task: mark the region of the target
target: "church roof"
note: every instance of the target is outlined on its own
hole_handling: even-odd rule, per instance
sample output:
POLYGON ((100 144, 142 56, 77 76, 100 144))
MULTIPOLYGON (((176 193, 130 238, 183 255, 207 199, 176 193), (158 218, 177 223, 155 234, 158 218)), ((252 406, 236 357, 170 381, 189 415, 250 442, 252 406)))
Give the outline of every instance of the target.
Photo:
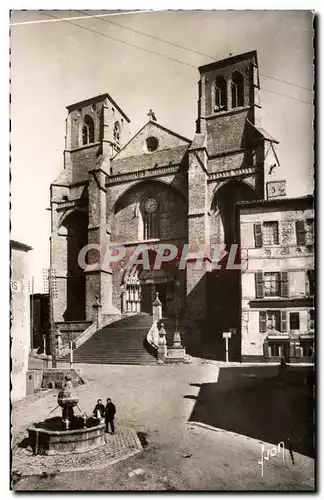
POLYGON ((240 54, 239 54, 225 58, 221 60, 217 60, 215 61, 202 66, 198 67, 199 72, 201 73, 223 67, 231 65, 243 60, 250 59, 254 59, 256 67, 257 66, 258 66, 257 56, 257 52, 258 51, 255 50, 247 52, 240 54))
POLYGON ((196 133, 193 140, 189 150, 193 150, 206 148, 207 146, 206 134, 204 133, 196 133))
POLYGON ((253 127, 257 132, 262 135, 264 139, 275 143, 279 145, 279 141, 277 140, 267 132, 264 128, 260 127, 258 127, 251 122, 247 119, 246 118, 247 123, 253 127))
POLYGON ((127 121, 128 122, 130 122, 130 120, 124 112, 118 105, 114 100, 108 93, 103 93, 105 94, 100 94, 96 96, 77 102, 70 105, 66 106, 66 109, 70 112, 79 107, 88 105, 89 104, 97 102, 100 102, 107 98, 109 99, 109 100, 123 116, 127 121))
POLYGON ((152 125, 167 133, 176 137, 182 141, 186 142, 189 145, 191 142, 191 140, 182 136, 179 134, 158 123, 157 121, 149 120, 144 124, 144 126, 140 128, 135 135, 133 135, 129 141, 124 145, 116 155, 112 158, 113 160, 118 159, 118 157, 133 140, 149 125, 152 125))

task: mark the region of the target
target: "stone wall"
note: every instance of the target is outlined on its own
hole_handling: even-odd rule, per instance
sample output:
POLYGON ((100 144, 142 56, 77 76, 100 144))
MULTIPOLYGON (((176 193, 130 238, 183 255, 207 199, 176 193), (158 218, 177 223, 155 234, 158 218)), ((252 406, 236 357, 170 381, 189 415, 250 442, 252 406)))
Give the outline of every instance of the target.
POLYGON ((85 383, 82 376, 82 371, 79 369, 61 369, 57 368, 55 369, 47 369, 43 371, 43 375, 42 388, 56 388, 60 389, 64 387, 66 381, 65 377, 70 374, 73 387, 85 383))
POLYGON ((26 397, 26 375, 28 367, 28 358, 30 347, 30 303, 28 287, 28 252, 31 248, 17 242, 11 242, 11 364, 11 398, 13 402, 26 397))

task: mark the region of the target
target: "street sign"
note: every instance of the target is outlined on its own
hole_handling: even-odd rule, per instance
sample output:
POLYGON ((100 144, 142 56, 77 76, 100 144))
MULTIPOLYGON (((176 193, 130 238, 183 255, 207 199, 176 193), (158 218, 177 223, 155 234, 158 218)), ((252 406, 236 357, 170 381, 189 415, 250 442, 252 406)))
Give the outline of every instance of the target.
POLYGON ((223 338, 226 339, 231 338, 232 332, 228 331, 230 332, 223 332, 223 338))

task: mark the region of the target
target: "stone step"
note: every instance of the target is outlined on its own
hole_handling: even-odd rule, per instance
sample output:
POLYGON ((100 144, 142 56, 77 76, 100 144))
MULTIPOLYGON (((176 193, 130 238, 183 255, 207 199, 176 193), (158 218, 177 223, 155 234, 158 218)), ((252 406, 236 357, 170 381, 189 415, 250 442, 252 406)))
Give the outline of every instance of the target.
MULTIPOLYGON (((144 365, 149 364, 156 364, 156 359, 145 348, 144 343, 148 332, 153 322, 153 318, 150 315, 141 314, 124 318, 104 327, 93 335, 90 339, 73 352, 73 361, 77 363, 112 364, 139 364, 144 365)), ((61 361, 69 361, 69 356, 65 356, 61 361)))

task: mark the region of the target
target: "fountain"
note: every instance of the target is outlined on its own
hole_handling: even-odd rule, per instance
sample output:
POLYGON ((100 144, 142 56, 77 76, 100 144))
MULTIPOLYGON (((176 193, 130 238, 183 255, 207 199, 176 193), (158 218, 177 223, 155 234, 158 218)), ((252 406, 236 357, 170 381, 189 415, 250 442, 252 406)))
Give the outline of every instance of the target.
POLYGON ((62 409, 62 417, 56 417, 50 418, 41 422, 36 422, 28 429, 30 444, 35 454, 42 454, 49 455, 58 454, 63 455, 75 453, 81 453, 89 451, 106 444, 105 437, 105 424, 95 417, 87 417, 85 414, 77 416, 74 415, 74 407, 78 406, 79 399, 73 387, 71 380, 71 375, 65 377, 66 382, 64 388, 59 392, 57 400, 58 404, 62 409))

